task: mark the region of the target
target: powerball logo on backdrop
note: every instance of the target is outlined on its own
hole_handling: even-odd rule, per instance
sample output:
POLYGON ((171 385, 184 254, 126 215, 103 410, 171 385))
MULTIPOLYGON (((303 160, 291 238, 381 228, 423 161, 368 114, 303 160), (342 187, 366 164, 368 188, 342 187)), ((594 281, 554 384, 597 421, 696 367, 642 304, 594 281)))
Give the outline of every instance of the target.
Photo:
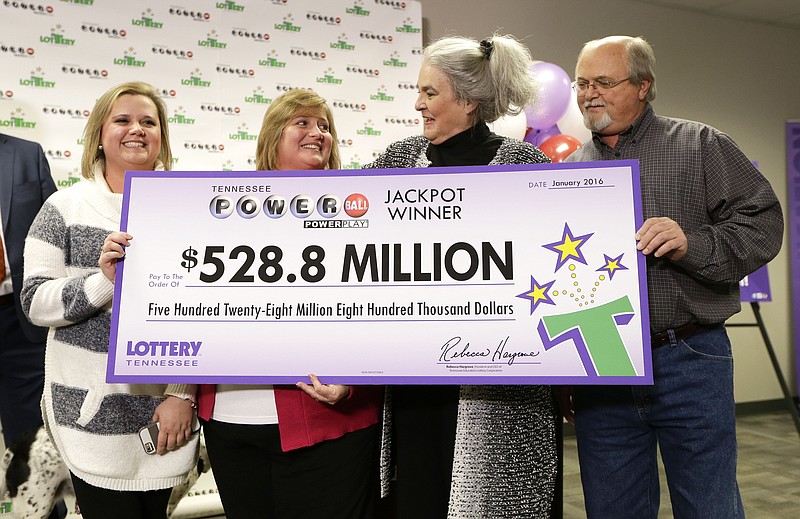
MULTIPOLYGON (((272 194, 263 199, 251 194, 246 194, 235 201, 231 197, 224 195, 217 195, 210 201, 209 208, 212 217, 219 219, 225 219, 236 213, 240 218, 251 219, 262 214, 271 219, 278 219, 290 213, 296 218, 303 220, 303 228, 369 228, 369 221, 360 219, 369 211, 369 200, 362 193, 352 193, 343 199, 335 194, 324 194, 316 200, 309 195, 299 194, 290 199, 282 195, 272 194), (333 219, 343 211, 349 219, 333 219), (310 219, 316 213, 324 219, 310 219)), ((269 186, 230 186, 231 191, 247 192, 249 191, 270 192, 269 186)))

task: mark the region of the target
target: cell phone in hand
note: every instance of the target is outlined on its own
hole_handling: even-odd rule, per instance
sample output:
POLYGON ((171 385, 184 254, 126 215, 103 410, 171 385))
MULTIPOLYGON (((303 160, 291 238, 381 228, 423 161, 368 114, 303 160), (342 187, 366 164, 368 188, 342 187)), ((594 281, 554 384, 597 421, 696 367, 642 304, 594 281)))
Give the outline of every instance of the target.
POLYGON ((139 436, 145 453, 150 454, 155 454, 157 449, 157 445, 160 426, 159 422, 154 422, 139 429, 139 436))

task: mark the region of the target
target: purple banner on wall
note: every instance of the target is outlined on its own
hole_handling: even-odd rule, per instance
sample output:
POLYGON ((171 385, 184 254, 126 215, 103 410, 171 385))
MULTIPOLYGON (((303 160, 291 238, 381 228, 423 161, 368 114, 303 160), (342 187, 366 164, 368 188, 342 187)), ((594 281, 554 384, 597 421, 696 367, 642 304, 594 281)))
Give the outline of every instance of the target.
POLYGON ((786 124, 787 176, 787 183, 789 227, 792 295, 792 310, 794 330, 795 357, 798 379, 800 381, 800 121, 791 121, 786 124))
POLYGON ((760 302, 772 300, 767 266, 764 266, 750 274, 740 281, 740 302, 760 302))

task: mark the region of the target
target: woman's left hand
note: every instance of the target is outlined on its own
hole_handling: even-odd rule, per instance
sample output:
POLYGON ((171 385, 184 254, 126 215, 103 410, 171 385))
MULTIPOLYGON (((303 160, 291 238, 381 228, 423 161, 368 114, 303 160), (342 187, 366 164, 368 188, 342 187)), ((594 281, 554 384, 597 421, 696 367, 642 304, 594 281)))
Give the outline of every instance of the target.
POLYGON ((299 382, 295 385, 304 391, 310 396, 319 402, 326 403, 333 405, 343 399, 348 397, 350 393, 350 387, 345 385, 331 384, 322 384, 318 378, 313 374, 308 374, 313 385, 309 385, 303 382, 299 382))
POLYGON ((177 397, 168 395, 162 403, 157 407, 153 416, 153 421, 160 422, 160 427, 157 446, 157 455, 176 449, 184 444, 190 439, 192 432, 192 424, 194 417, 194 409, 190 402, 177 397))

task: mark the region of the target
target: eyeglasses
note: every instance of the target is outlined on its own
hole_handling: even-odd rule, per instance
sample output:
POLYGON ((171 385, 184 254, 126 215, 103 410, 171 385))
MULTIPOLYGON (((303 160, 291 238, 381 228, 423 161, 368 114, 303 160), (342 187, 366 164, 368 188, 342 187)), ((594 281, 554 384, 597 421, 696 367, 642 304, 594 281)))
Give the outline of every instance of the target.
POLYGON ((595 79, 594 82, 590 82, 583 80, 572 82, 573 91, 582 93, 588 90, 589 86, 594 87, 597 92, 604 93, 626 81, 630 81, 631 77, 626 78, 615 81, 611 81, 604 79, 595 79))

